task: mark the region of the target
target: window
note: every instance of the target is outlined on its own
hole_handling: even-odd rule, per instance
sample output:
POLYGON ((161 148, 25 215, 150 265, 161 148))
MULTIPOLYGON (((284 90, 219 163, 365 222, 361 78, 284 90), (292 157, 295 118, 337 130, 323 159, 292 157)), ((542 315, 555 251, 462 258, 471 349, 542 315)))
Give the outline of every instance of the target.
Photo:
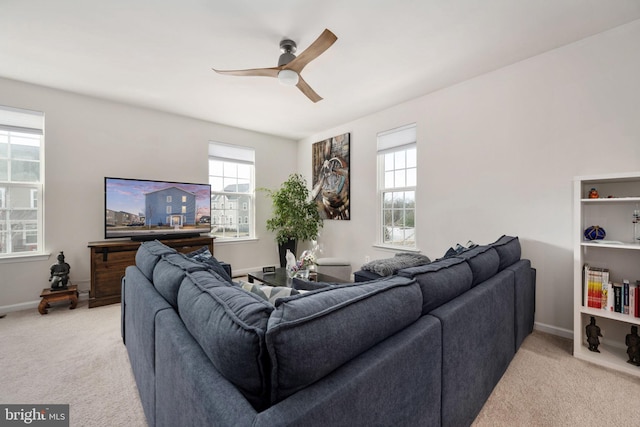
POLYGON ((245 239, 254 237, 255 221, 254 201, 255 197, 254 170, 254 150, 250 148, 214 142, 209 142, 209 181, 212 187, 212 209, 211 216, 220 218, 212 224, 212 234, 219 239, 245 239), (247 221, 234 220, 241 217, 239 207, 246 207, 244 215, 249 214, 247 221))
POLYGON ((44 176, 43 172, 44 150, 43 132, 44 126, 44 117, 43 113, 0 106, 0 258, 3 257, 36 252, 43 252, 43 206, 42 201, 44 176))
POLYGON ((378 157, 378 192, 380 211, 380 227, 378 233, 378 239, 381 244, 408 249, 416 249, 416 233, 415 214, 417 182, 417 169, 416 128, 414 124, 380 133, 377 137, 378 157))

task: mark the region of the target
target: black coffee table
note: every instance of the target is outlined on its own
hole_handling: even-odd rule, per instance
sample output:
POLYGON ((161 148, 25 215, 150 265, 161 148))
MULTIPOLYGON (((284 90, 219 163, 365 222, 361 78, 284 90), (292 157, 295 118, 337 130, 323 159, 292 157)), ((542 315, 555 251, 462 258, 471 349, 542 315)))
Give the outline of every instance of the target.
MULTIPOLYGON (((248 273, 248 282, 253 284, 255 279, 269 286, 278 286, 291 287, 291 279, 289 279, 286 268, 276 268, 275 273, 263 273, 262 271, 256 272, 248 273)), ((326 274, 316 273, 314 278, 310 275, 309 281, 312 281, 338 283, 348 283, 343 280, 326 274)))

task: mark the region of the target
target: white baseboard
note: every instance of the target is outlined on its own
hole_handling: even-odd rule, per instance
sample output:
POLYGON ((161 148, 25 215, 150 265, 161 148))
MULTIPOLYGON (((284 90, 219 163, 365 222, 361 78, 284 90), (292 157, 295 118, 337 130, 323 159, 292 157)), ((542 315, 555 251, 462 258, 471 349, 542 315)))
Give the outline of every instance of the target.
POLYGON ((570 339, 573 339, 573 331, 555 326, 551 325, 544 324, 539 322, 534 322, 534 329, 543 332, 562 337, 570 339))

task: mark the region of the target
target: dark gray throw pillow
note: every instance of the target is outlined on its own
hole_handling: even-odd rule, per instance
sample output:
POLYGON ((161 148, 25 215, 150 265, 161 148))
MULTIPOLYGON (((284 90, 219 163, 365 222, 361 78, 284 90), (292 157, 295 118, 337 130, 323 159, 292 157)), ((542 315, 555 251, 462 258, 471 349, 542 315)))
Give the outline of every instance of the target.
POLYGON ((187 257, 194 260, 202 263, 206 265, 211 269, 216 272, 219 276, 231 284, 233 284, 232 279, 216 258, 212 255, 207 246, 203 246, 203 247, 195 251, 186 254, 187 257))

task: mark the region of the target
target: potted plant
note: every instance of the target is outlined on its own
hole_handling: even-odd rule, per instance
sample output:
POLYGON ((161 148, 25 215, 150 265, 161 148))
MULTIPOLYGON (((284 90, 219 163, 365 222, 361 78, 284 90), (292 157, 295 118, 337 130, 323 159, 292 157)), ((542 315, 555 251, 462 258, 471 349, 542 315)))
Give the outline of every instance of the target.
POLYGON ((276 240, 279 246, 281 267, 285 266, 285 255, 288 248, 295 255, 298 241, 307 241, 316 239, 319 231, 323 224, 314 201, 310 199, 310 192, 307 187, 305 178, 299 174, 291 174, 278 190, 265 189, 273 204, 273 215, 266 223, 266 229, 276 233, 276 240))

